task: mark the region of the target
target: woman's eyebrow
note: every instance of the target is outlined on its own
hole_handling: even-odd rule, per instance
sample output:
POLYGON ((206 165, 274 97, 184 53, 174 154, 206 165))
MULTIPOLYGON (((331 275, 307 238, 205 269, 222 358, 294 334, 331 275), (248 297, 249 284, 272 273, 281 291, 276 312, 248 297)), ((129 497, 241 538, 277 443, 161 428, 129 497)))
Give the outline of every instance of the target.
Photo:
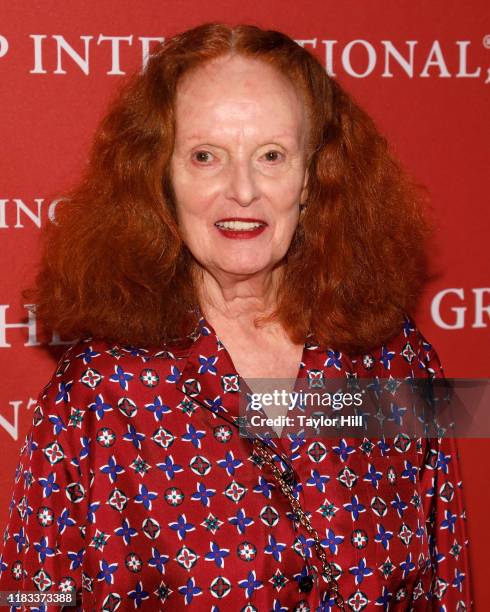
POLYGON ((210 134, 203 135, 196 133, 197 134, 192 134, 184 138, 185 141, 200 140, 208 140, 210 136, 208 135, 210 134))
MULTIPOLYGON (((295 140, 296 138, 295 133, 289 131, 267 136, 269 135, 262 136, 261 140, 264 144, 271 143, 275 142, 275 141, 284 139, 287 140, 295 140)), ((197 141, 209 142, 216 137, 212 134, 208 133, 206 134, 194 133, 184 137, 184 141, 189 142, 196 140, 197 141)))

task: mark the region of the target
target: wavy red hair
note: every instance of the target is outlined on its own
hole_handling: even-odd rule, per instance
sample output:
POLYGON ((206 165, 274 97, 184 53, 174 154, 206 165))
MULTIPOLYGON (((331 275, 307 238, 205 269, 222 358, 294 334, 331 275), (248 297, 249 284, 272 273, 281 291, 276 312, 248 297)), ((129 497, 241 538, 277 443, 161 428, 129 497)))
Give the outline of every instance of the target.
POLYGON ((281 33, 247 25, 205 24, 170 38, 151 56, 145 70, 128 78, 98 128, 84 176, 57 206, 55 222, 48 225, 43 236, 42 258, 34 286, 22 294, 36 304, 35 312, 46 327, 57 330, 64 338, 91 336, 136 346, 158 346, 189 334, 196 324, 196 292, 189 269, 193 260, 179 233, 168 169, 174 143, 174 106, 178 81, 184 73, 217 57, 234 53, 268 62, 289 78, 303 95, 310 121, 307 197, 307 209, 290 246, 273 318, 280 321, 295 342, 302 342, 308 330, 323 344, 354 354, 376 347, 399 331, 404 316, 413 310, 426 276, 426 245, 430 229, 424 214, 423 190, 414 183, 391 153, 384 138, 371 120, 312 54, 281 33))

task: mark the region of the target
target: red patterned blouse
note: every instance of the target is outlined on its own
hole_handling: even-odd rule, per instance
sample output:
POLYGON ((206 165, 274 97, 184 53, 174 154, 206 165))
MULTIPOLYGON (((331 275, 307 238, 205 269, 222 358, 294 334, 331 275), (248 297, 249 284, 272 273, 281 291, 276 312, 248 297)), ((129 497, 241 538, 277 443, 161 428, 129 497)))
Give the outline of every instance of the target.
MULTIPOLYGON (((254 452, 252 441, 238 434, 238 375, 227 351, 203 317, 196 331, 180 350, 144 349, 84 338, 64 353, 50 382, 40 394, 31 429, 21 450, 0 563, 0 591, 77 592, 77 610, 182 610, 187 607, 200 611, 325 611, 338 609, 327 578, 322 575, 319 550, 324 551, 347 610, 433 610, 450 612, 470 609, 467 542, 458 460, 454 439, 363 438, 309 439, 297 434, 267 442, 277 468, 276 472, 254 452), (284 491, 284 482, 319 536, 320 546, 300 521, 284 491)), ((321 374, 325 377, 442 377, 439 357, 408 318, 396 338, 372 352, 354 359, 336 351, 306 341, 298 378, 321 374)), ((30 604, 33 610, 58 610, 52 599, 30 604)), ((28 608, 12 603, 11 610, 28 608)))

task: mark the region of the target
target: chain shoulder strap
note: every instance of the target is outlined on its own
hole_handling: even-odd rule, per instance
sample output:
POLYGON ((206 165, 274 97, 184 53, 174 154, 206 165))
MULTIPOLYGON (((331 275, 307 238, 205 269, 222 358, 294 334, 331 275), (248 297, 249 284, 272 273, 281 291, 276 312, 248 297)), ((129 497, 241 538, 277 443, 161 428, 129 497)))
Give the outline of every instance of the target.
POLYGON ((329 593, 333 598, 337 607, 341 610, 345 610, 344 600, 339 591, 338 583, 334 576, 331 564, 328 562, 325 550, 321 545, 319 535, 316 529, 312 526, 310 521, 303 510, 300 504, 294 496, 292 487, 285 482, 279 469, 275 463, 271 451, 256 437, 253 441, 253 450, 270 468, 275 479, 278 484, 280 489, 288 500, 296 517, 313 539, 316 553, 322 565, 322 572, 326 579, 329 593))

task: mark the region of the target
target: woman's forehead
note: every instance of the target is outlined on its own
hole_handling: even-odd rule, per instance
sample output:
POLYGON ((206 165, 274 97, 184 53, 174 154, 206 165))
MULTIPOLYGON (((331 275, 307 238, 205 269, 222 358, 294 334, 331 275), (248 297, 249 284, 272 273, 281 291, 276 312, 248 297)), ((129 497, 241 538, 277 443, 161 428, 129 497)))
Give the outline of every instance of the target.
POLYGON ((190 84, 205 83, 213 83, 216 85, 223 83, 229 83, 229 79, 238 80, 250 79, 254 77, 264 81, 282 81, 284 85, 292 85, 285 75, 281 73, 279 69, 264 60, 258 58, 254 58, 239 54, 228 54, 204 62, 186 72, 179 80, 179 88, 184 89, 190 84))
POLYGON ((303 128, 305 111, 302 98, 296 91, 291 82, 275 68, 261 61, 240 56, 234 56, 213 60, 184 76, 178 87, 176 105, 177 122, 185 133, 187 139, 196 139, 201 132, 208 132, 211 126, 219 131, 235 123, 266 122, 267 129, 291 138, 297 137, 297 130, 303 128))

